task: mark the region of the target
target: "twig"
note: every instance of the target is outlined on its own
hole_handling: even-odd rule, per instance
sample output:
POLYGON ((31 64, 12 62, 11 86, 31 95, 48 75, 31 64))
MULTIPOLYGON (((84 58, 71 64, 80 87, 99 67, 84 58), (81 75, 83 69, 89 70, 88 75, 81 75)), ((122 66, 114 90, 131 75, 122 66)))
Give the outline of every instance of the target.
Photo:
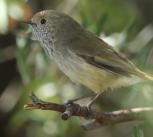
POLYGON ((124 109, 116 111, 110 112, 96 112, 98 111, 91 109, 92 110, 88 110, 85 106, 81 106, 78 104, 72 103, 72 102, 65 104, 59 104, 46 102, 42 101, 36 97, 33 93, 30 94, 30 98, 32 99, 32 104, 28 104, 24 106, 24 109, 35 109, 50 110, 60 112, 62 113, 61 119, 66 120, 72 116, 77 116, 86 118, 91 119, 93 120, 87 124, 81 126, 86 130, 93 129, 103 126, 119 123, 124 122, 138 120, 146 120, 145 115, 153 113, 153 108, 151 107, 140 108, 124 109))

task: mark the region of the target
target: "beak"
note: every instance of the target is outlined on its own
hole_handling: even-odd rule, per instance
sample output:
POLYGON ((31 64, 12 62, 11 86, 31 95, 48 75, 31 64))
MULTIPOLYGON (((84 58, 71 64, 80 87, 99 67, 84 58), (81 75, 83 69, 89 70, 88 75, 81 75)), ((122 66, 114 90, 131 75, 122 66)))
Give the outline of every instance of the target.
POLYGON ((26 21, 21 21, 21 23, 30 24, 28 25, 33 25, 37 26, 38 25, 30 20, 26 21))

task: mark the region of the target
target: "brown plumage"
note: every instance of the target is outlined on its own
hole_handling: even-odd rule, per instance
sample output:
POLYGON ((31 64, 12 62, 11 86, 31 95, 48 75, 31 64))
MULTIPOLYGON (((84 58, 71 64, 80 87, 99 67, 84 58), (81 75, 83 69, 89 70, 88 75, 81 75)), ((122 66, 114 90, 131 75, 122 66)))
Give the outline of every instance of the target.
POLYGON ((46 52, 55 62, 62 71, 74 82, 82 84, 95 92, 99 94, 108 88, 113 88, 117 87, 130 85, 144 80, 144 79, 149 80, 153 80, 153 76, 147 74, 138 69, 130 60, 105 42, 97 37, 96 35, 86 30, 82 27, 74 20, 69 16, 59 12, 52 10, 47 10, 38 13, 34 15, 30 22, 33 32, 35 39, 40 41, 43 47, 46 52))

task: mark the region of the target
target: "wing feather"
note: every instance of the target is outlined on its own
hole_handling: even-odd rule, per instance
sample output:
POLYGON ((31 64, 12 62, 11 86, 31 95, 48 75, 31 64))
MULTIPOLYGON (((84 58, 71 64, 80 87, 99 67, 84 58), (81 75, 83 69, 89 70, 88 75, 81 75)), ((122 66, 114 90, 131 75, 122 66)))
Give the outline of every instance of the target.
POLYGON ((105 69, 107 71, 121 75, 125 76, 129 76, 132 74, 137 74, 136 70, 135 72, 136 68, 135 65, 127 58, 123 55, 117 51, 112 47, 106 43, 102 40, 97 37, 93 34, 87 31, 85 31, 86 34, 83 35, 83 34, 78 35, 76 38, 72 40, 73 44, 70 45, 69 48, 71 51, 72 52, 80 57, 90 64, 96 67, 101 69, 105 69), (76 42, 73 42, 74 41, 76 42))

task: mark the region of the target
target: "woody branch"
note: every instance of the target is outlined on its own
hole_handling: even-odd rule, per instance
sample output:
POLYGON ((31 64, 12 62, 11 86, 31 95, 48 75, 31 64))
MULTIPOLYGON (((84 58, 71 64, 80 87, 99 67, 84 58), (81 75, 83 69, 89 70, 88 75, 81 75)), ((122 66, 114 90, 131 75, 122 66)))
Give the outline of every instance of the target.
POLYGON ((82 125, 83 128, 87 130, 92 129, 94 129, 103 126, 125 122, 130 121, 141 120, 145 120, 146 118, 145 116, 148 114, 152 114, 153 112, 153 108, 151 107, 137 108, 125 109, 109 112, 98 112, 95 110, 91 109, 90 111, 84 106, 80 106, 80 105, 75 103, 59 104, 49 102, 45 102, 39 99, 32 93, 31 92, 30 96, 32 103, 24 106, 24 109, 29 109, 27 110, 33 109, 37 109, 48 110, 60 112, 62 113, 61 119, 66 120, 72 116, 74 116, 83 117, 87 119, 91 119, 92 121, 86 124, 82 125))

